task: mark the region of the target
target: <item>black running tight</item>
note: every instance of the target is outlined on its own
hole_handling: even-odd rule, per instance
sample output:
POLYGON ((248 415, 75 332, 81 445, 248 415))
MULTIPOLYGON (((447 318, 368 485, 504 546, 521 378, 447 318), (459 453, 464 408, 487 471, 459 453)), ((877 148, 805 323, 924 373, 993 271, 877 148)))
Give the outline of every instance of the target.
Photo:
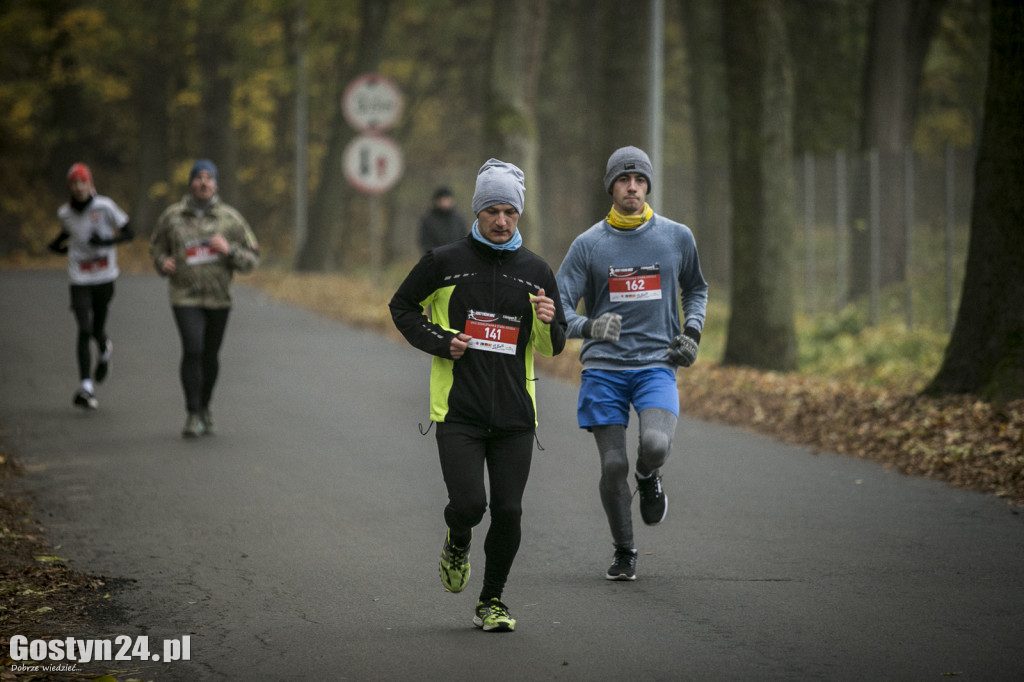
POLYGON ((493 433, 484 428, 461 424, 438 423, 436 436, 443 476, 450 500, 443 513, 455 545, 464 546, 470 541, 472 528, 479 524, 488 508, 487 491, 485 487, 485 464, 490 490, 490 525, 484 542, 485 566, 483 585, 480 597, 482 601, 500 597, 520 545, 521 533, 522 500, 531 467, 534 431, 493 433))
POLYGON ((182 355, 180 369, 180 377, 185 396, 186 410, 191 414, 199 414, 209 406, 219 371, 218 355, 224 336, 230 311, 230 308, 207 308, 174 306, 173 312, 182 344, 182 355))
POLYGON ((90 341, 95 338, 101 355, 107 342, 105 327, 109 306, 114 294, 114 281, 93 285, 70 285, 71 307, 77 323, 78 331, 76 348, 80 379, 88 379, 91 375, 91 364, 90 341))

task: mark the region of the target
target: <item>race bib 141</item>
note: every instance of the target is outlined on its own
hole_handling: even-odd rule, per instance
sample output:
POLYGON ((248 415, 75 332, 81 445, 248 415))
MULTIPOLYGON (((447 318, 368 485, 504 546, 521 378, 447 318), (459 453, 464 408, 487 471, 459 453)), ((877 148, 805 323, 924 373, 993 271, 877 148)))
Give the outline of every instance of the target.
POLYGON ((465 333, 472 337, 467 347, 485 351, 514 355, 516 351, 521 324, 520 319, 515 317, 471 310, 467 314, 465 333))

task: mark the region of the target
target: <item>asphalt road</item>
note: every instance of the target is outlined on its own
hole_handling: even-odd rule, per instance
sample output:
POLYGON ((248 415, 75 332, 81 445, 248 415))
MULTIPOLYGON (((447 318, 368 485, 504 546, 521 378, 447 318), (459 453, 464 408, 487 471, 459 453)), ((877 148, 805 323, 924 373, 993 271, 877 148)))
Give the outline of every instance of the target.
POLYGON ((220 433, 192 442, 179 437, 185 410, 177 376, 179 346, 162 281, 145 275, 120 278, 108 328, 115 345, 111 376, 99 389, 100 410, 87 414, 73 407, 75 331, 63 272, 0 272, 0 428, 28 471, 18 485, 31 494, 61 554, 80 570, 117 579, 110 598, 118 621, 81 637, 147 636, 154 653, 167 641, 190 636, 190 661, 121 663, 146 680, 750 680, 928 680, 950 675, 969 680, 1024 679, 1024 516, 998 499, 892 473, 872 463, 786 446, 744 431, 682 418, 664 475, 671 508, 664 524, 636 529, 640 555, 636 583, 604 581, 612 549, 597 494, 597 456, 590 436, 575 426, 575 386, 544 378, 538 385, 541 423, 524 515, 524 541, 504 596, 519 624, 514 634, 483 634, 470 623, 483 566, 482 540, 471 555, 476 574, 464 594, 445 594, 436 575, 445 497, 432 434, 423 438, 416 425, 426 420, 428 358, 410 347, 275 302, 240 285, 222 356, 222 375, 214 403, 220 433))

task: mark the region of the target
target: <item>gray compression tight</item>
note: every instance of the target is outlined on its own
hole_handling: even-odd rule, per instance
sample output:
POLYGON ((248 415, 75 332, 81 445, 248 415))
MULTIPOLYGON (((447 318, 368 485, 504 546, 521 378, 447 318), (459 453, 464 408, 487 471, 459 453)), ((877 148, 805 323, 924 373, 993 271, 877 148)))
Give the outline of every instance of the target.
MULTIPOLYGON (((600 496, 609 524, 614 544, 617 548, 634 549, 634 543, 631 510, 632 495, 628 478, 629 466, 626 438, 626 428, 622 425, 592 426, 601 461, 600 496)), ((670 411, 658 408, 648 408, 639 413, 640 429, 638 455, 636 469, 642 475, 648 475, 663 466, 670 453, 671 445, 678 418, 670 411)))

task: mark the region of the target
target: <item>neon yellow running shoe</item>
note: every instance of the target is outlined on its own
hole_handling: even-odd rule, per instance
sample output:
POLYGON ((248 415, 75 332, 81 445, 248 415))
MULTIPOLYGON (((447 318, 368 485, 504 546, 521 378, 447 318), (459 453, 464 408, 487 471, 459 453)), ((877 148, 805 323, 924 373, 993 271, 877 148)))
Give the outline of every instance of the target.
POLYGON ((516 622, 510 615, 507 607, 497 598, 492 598, 486 603, 481 601, 477 603, 473 624, 487 632, 509 632, 514 631, 516 622))
POLYGON ((463 548, 455 546, 451 541, 449 529, 442 549, 439 566, 439 570, 442 584, 445 590, 454 593, 460 592, 466 587, 470 574, 469 552, 470 544, 463 548))

